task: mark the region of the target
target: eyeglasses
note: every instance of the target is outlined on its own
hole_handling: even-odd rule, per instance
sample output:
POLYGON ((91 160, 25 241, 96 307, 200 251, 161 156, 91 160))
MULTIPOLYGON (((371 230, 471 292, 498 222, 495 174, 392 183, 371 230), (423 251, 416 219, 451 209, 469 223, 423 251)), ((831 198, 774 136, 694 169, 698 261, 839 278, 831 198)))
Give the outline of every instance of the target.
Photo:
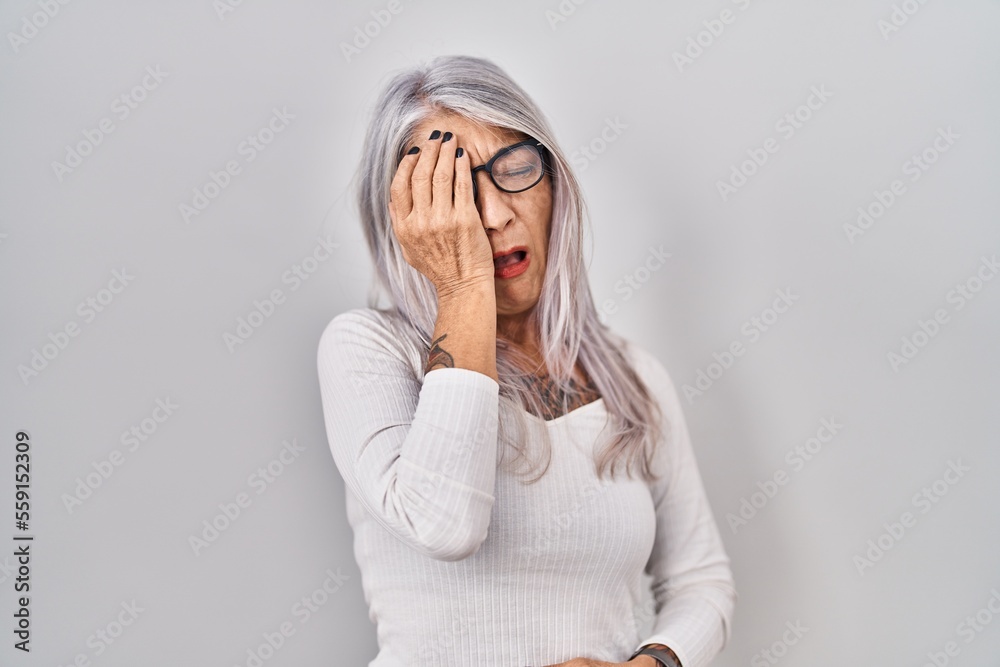
POLYGON ((502 191, 510 193, 522 192, 535 186, 541 181, 545 173, 551 173, 548 152, 543 144, 534 139, 529 139, 503 148, 486 163, 472 169, 473 195, 474 202, 478 200, 478 187, 476 183, 476 172, 483 170, 487 172, 495 186, 502 191))

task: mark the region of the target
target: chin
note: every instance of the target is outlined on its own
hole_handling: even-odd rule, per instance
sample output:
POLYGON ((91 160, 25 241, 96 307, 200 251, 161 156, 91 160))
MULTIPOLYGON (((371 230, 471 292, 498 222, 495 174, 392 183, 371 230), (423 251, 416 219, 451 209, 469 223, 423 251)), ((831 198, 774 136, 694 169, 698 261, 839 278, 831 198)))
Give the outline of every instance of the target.
POLYGON ((511 316, 527 314, 534 309, 538 302, 537 298, 533 299, 520 299, 513 301, 506 299, 498 300, 497 305, 497 314, 500 316, 511 316))

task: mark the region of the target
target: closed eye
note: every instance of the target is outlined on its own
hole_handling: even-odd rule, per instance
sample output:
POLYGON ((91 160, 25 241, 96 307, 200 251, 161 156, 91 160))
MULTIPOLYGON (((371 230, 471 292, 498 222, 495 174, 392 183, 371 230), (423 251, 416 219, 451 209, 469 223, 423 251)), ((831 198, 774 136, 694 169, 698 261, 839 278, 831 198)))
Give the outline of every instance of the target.
POLYGON ((535 171, 535 169, 532 165, 519 170, 504 172, 501 174, 505 177, 516 177, 529 175, 535 171))

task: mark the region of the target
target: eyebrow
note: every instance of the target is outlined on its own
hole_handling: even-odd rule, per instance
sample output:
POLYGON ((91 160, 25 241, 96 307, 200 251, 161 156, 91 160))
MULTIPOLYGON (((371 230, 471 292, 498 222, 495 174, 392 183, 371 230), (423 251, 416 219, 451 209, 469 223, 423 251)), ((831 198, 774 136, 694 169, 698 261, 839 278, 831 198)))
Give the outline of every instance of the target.
POLYGON ((529 140, 529 137, 518 139, 514 139, 511 143, 507 143, 489 156, 486 161, 479 165, 471 165, 471 159, 470 162, 471 168, 474 169, 487 163, 502 151, 511 146, 520 142, 529 140))

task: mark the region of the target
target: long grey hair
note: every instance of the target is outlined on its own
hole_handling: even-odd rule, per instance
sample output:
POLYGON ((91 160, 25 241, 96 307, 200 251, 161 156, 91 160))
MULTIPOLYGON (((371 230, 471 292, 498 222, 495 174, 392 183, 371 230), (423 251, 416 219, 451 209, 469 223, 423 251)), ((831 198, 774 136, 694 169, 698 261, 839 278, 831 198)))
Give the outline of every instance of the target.
MULTIPOLYGON (((466 56, 440 56, 425 64, 394 75, 382 90, 366 133, 362 158, 355 178, 359 212, 376 271, 376 281, 368 298, 368 306, 377 309, 379 287, 386 291, 393 307, 389 311, 400 324, 398 334, 426 361, 437 313, 437 293, 432 283, 404 260, 388 211, 389 190, 395 171, 416 126, 434 112, 450 112, 487 125, 522 132, 541 142, 549 150, 553 193, 552 220, 542 292, 533 314, 546 366, 557 389, 568 390, 574 368, 579 361, 602 395, 612 425, 605 446, 595 453, 596 476, 602 479, 609 467, 613 479, 619 462, 624 462, 628 478, 638 464, 644 480, 653 481, 653 452, 666 428, 661 409, 629 362, 624 348, 626 341, 599 321, 588 283, 581 242, 586 209, 581 189, 541 110, 503 70, 488 60, 466 56)), ((498 333, 496 354, 499 383, 499 406, 500 464, 509 449, 521 469, 536 470, 544 459, 544 466, 533 482, 542 477, 551 463, 551 443, 547 428, 529 424, 525 409, 536 415, 544 414, 542 400, 524 369, 533 367, 525 354, 498 333), (529 428, 540 435, 541 449, 536 453, 526 446, 540 439, 527 435, 529 428)))

